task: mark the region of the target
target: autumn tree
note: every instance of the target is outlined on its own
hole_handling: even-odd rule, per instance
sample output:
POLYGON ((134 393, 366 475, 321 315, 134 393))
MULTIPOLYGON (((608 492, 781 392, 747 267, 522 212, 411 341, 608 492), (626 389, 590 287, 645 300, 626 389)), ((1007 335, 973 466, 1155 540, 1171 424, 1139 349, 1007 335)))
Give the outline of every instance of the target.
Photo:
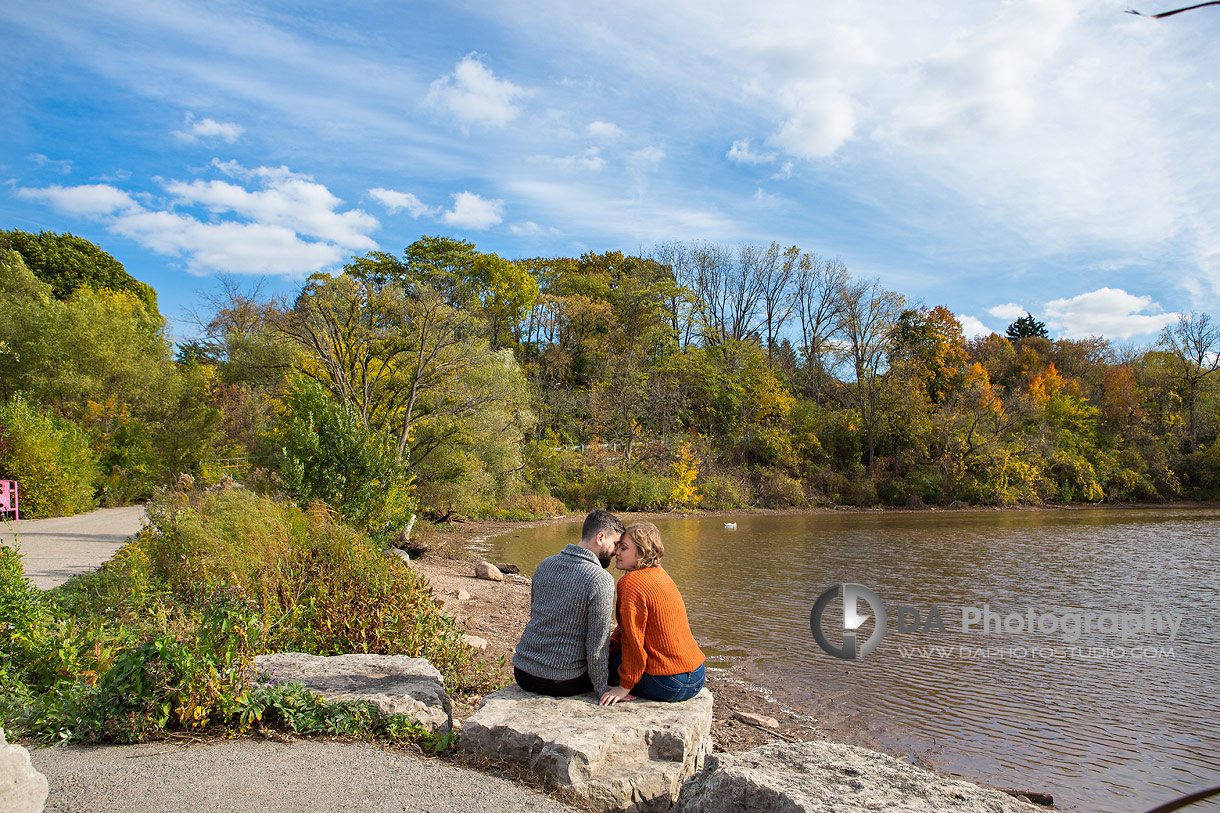
POLYGON ((1198 451, 1198 408, 1202 383, 1220 367, 1220 328, 1213 326, 1210 315, 1193 313, 1181 315, 1176 323, 1165 328, 1160 337, 1160 346, 1169 353, 1172 361, 1172 374, 1179 383, 1188 412, 1191 449, 1192 453, 1198 451))
POLYGON ((867 438, 867 463, 871 470, 874 461, 876 445, 876 432, 880 415, 879 406, 883 393, 883 377, 904 301, 902 296, 881 286, 878 279, 848 283, 840 289, 839 327, 845 341, 847 362, 854 378, 848 389, 852 405, 858 410, 867 438))
POLYGON ((794 287, 794 298, 800 333, 800 351, 803 357, 807 384, 806 394, 814 397, 817 403, 821 404, 823 381, 830 366, 828 362, 833 344, 832 340, 841 323, 839 317, 844 301, 843 291, 849 279, 846 267, 838 260, 824 260, 816 256, 806 254, 801 257, 797 266, 794 287))

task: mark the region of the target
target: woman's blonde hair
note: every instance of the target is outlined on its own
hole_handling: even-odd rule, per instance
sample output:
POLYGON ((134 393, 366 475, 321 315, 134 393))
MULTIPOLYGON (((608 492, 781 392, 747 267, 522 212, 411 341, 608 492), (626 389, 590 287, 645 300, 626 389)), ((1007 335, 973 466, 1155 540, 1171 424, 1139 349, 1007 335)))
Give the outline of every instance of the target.
POLYGON ((659 531, 654 524, 646 522, 632 524, 625 530, 623 535, 630 538, 636 545, 638 553, 638 567, 653 567, 659 565, 661 559, 664 555, 664 548, 659 531))

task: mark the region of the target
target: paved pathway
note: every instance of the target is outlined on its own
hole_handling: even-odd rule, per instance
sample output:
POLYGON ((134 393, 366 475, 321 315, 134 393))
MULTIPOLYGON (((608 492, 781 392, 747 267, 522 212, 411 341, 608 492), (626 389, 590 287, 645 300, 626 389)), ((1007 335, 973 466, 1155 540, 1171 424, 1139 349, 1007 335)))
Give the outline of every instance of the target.
POLYGON ((31 750, 32 763, 50 782, 46 811, 77 811, 211 813, 219 811, 292 811, 296 813, 329 813, 333 811, 428 811, 434 813, 575 813, 572 807, 509 781, 445 763, 385 750, 366 743, 333 743, 304 740, 282 743, 244 739, 187 746, 166 742, 129 746, 57 747, 31 750))
POLYGON ((74 516, 34 520, 0 521, 0 544, 13 545, 15 535, 23 557, 23 571, 38 588, 47 589, 60 585, 75 575, 95 569, 114 554, 128 538, 140 529, 144 515, 143 506, 129 506, 120 508, 102 509, 74 516))

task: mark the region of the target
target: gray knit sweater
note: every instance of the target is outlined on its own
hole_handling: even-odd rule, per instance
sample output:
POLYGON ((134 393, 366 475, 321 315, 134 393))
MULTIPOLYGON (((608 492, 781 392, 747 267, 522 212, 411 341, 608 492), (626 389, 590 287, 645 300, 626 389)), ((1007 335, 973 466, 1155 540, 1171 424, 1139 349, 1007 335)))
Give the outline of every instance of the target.
POLYGON ((587 672, 598 695, 606 691, 608 680, 608 648, 613 616, 614 581, 593 552, 569 543, 560 553, 547 558, 537 568, 532 579, 530 619, 512 656, 514 666, 537 677, 559 681, 577 678, 587 672))

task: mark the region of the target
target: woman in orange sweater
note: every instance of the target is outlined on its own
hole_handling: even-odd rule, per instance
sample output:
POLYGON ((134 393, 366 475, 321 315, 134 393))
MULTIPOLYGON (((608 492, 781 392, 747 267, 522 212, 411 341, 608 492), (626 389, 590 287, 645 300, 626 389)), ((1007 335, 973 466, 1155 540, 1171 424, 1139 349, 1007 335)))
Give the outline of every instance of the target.
POLYGON ((602 695, 600 702, 605 705, 642 698, 671 702, 686 700, 698 693, 705 683, 704 656, 691 633, 684 604, 675 583, 660 565, 664 550, 658 529, 652 523, 638 523, 627 528, 615 549, 616 568, 625 571, 618 584, 615 609, 617 625, 611 636, 610 677, 611 688, 602 695))

